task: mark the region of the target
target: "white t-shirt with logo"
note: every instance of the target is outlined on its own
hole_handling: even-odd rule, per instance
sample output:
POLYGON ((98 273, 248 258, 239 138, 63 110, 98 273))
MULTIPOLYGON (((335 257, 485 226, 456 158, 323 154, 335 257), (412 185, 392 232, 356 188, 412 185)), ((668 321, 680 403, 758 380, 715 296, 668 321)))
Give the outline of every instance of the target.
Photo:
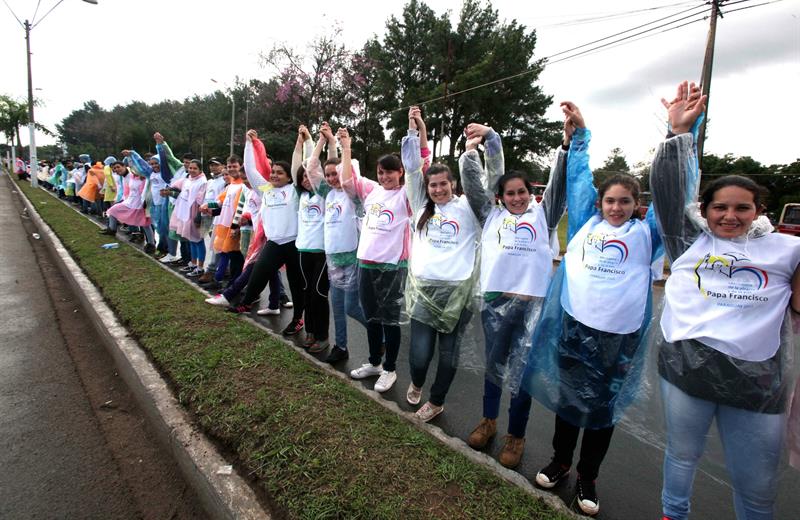
MULTIPOLYGON (((436 204, 434 214, 428 220, 423 230, 418 231, 415 224, 412 247, 413 253, 410 259, 410 265, 413 275, 421 279, 452 281, 464 281, 472 275, 475 261, 475 249, 477 237, 478 222, 465 196, 455 197, 445 205, 436 204)), ((418 214, 415 222, 420 218, 418 214)))
POLYGON ((299 196, 298 225, 298 229, 296 243, 297 250, 317 250, 322 251, 324 248, 324 234, 325 200, 321 195, 304 192, 299 196))
POLYGON ((651 260, 652 244, 649 226, 639 220, 630 220, 618 227, 612 226, 599 215, 593 215, 570 241, 564 256, 566 289, 562 291, 561 302, 563 309, 581 323, 597 330, 619 334, 627 334, 639 330, 642 325, 651 279, 651 260))
POLYGON ((791 280, 800 260, 800 240, 791 236, 773 233, 752 239, 729 240, 715 237, 705 232, 671 265, 671 274, 666 284, 664 309, 661 322, 662 331, 667 342, 694 339, 714 349, 737 359, 756 362, 768 359, 775 355, 780 345, 780 330, 791 294, 791 280))

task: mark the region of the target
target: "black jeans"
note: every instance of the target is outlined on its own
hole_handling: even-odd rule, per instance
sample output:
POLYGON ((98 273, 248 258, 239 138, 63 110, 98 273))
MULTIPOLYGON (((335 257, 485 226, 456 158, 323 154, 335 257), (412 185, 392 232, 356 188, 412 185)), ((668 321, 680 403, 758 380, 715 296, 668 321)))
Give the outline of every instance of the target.
POLYGON ((297 320, 302 319, 304 308, 304 299, 302 295, 303 286, 298 253, 294 241, 283 244, 278 244, 272 241, 268 241, 259 255, 254 265, 242 304, 249 305, 256 301, 263 290, 278 272, 281 266, 285 265, 291 293, 294 301, 293 319, 297 320))
POLYGON ((304 324, 306 332, 313 335, 318 340, 327 340, 329 335, 330 309, 328 295, 330 289, 327 269, 326 256, 324 252, 299 252, 301 273, 303 280, 304 289, 303 293, 305 310, 305 317, 304 324))
MULTIPOLYGON (((600 466, 609 448, 614 426, 608 428, 596 429, 584 429, 583 438, 581 444, 580 459, 577 466, 577 471, 581 479, 588 480, 595 480, 598 475, 600 466)), ((573 455, 581 428, 573 425, 556 415, 555 424, 555 430, 552 442, 554 450, 554 460, 565 466, 571 466, 573 455)))

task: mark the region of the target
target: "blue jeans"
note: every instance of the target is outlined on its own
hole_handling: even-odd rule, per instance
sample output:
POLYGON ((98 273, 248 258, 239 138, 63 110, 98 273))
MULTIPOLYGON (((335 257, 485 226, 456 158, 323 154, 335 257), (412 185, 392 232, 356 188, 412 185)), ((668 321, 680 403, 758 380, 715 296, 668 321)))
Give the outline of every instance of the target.
POLYGON ((690 396, 661 377, 660 384, 667 425, 667 446, 664 463, 664 483, 662 491, 662 504, 664 515, 673 520, 682 520, 688 518, 693 481, 699 460, 703 453, 710 425, 715 418, 723 446, 726 464, 734 490, 734 504, 737 520, 768 520, 773 518, 774 503, 777 490, 778 465, 780 460, 786 427, 786 414, 766 414, 723 405, 690 396))
POLYGON ((197 260, 200 265, 205 261, 206 251, 204 240, 200 240, 196 242, 189 242, 190 252, 190 256, 192 260, 197 260))
POLYGON ((335 332, 335 345, 340 348, 346 350, 347 348, 347 316, 351 317, 366 327, 367 323, 359 301, 358 287, 348 291, 331 285, 329 292, 329 296, 333 313, 335 332))
POLYGON ((160 251, 167 252, 168 248, 167 243, 169 230, 168 203, 151 205, 151 219, 158 235, 158 250, 160 251))
MULTIPOLYGON (((512 301, 506 296, 500 296, 484 305, 481 315, 485 339, 485 356, 486 364, 483 403, 483 416, 490 419, 498 418, 503 381, 508 380, 512 388, 519 388, 517 378, 521 376, 527 356, 526 351, 526 342, 530 341, 530 332, 526 324, 534 302, 520 299, 512 301)), ((519 438, 524 437, 532 402, 531 395, 519 389, 512 397, 509 409, 509 420, 508 433, 519 438)))
POLYGON ((410 354, 409 358, 411 378, 414 385, 419 388, 424 385, 428 369, 434 353, 435 344, 438 336, 438 344, 439 352, 436 376, 430 391, 429 401, 436 406, 442 406, 456 373, 459 360, 461 338, 465 329, 471 318, 472 312, 465 307, 462 312, 458 322, 451 333, 442 333, 430 326, 415 319, 411 318, 410 337, 410 354))

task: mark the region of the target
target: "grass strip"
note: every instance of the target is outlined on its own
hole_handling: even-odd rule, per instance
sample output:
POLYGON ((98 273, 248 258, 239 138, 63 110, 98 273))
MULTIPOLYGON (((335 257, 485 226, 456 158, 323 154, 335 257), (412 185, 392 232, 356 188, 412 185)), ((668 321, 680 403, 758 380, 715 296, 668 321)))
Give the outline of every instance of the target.
POLYGON ((205 304, 201 295, 124 243, 112 251, 100 248, 108 237, 98 235, 96 226, 43 191, 16 182, 96 286, 122 322, 174 386, 181 404, 194 414, 202 429, 237 455, 239 464, 271 498, 277 516, 307 519, 486 518, 569 519, 546 504, 447 447, 360 393, 357 389, 319 369, 283 343, 237 317, 205 304))

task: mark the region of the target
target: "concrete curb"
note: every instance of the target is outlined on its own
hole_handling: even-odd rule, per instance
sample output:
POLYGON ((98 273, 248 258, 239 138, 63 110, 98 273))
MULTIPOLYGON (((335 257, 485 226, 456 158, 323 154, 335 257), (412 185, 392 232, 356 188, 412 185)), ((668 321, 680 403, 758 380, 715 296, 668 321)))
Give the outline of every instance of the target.
POLYGON ((229 472, 229 463, 218 451, 211 441, 192 423, 191 419, 173 395, 166 382, 148 359, 146 354, 118 321, 112 310, 108 307, 99 291, 86 276, 52 230, 42 219, 29 199, 12 182, 12 191, 19 195, 42 237, 60 261, 58 265, 100 334, 114 360, 121 375, 145 413, 159 440, 175 458, 184 477, 196 492, 204 508, 212 518, 268 520, 271 514, 264 510, 250 486, 236 471, 229 472))
MULTIPOLYGON (((378 392, 365 388, 328 364, 321 361, 248 315, 241 315, 242 319, 264 331, 274 339, 282 342, 325 373, 346 382, 370 399, 389 411, 399 416, 420 430, 430 435, 446 446, 487 469, 500 478, 518 487, 527 493, 539 499, 554 510, 577 519, 586 518, 572 510, 556 495, 536 488, 529 480, 519 473, 503 466, 491 456, 471 448, 462 439, 448 435, 439 427, 419 421, 412 412, 402 410, 397 403, 384 399, 378 392)), ((52 237, 58 245, 54 246, 59 254, 63 253, 85 281, 91 291, 96 294, 104 309, 108 312, 119 332, 128 342, 132 343, 151 369, 156 371, 156 376, 160 378, 156 369, 149 364, 144 353, 128 335, 126 330, 117 321, 111 310, 106 306, 94 285, 88 280, 52 231, 42 220, 32 207, 31 203, 24 195, 19 193, 29 210, 34 212, 32 216, 40 229, 46 230, 45 237, 48 241, 52 237)), ((194 289, 205 296, 210 294, 159 262, 155 261, 157 265, 172 275, 188 284, 194 289)), ((103 330, 105 324, 99 316, 96 324, 101 334, 108 335, 112 330, 103 330)), ((251 516, 220 516, 220 518, 266 518, 251 516)), ((164 419, 159 416, 153 418, 154 423, 163 423, 164 419)), ((83 296, 83 286, 75 286, 76 291, 83 296)), ((196 427, 188 425, 201 438, 202 434, 196 427)), ((86 306, 94 305, 94 300, 87 300, 86 306)), ((174 399, 170 392, 170 397, 176 406, 181 407, 174 399)), ((202 497, 201 489, 196 487, 198 494, 202 497)), ((71 279, 72 273, 68 271, 67 278, 71 279)), ((186 415, 181 408, 180 413, 186 415)), ((159 414, 157 408, 154 413, 159 414)), ((190 479, 189 474, 184 477, 190 479)), ((62 202, 54 197, 57 202, 62 202)))

